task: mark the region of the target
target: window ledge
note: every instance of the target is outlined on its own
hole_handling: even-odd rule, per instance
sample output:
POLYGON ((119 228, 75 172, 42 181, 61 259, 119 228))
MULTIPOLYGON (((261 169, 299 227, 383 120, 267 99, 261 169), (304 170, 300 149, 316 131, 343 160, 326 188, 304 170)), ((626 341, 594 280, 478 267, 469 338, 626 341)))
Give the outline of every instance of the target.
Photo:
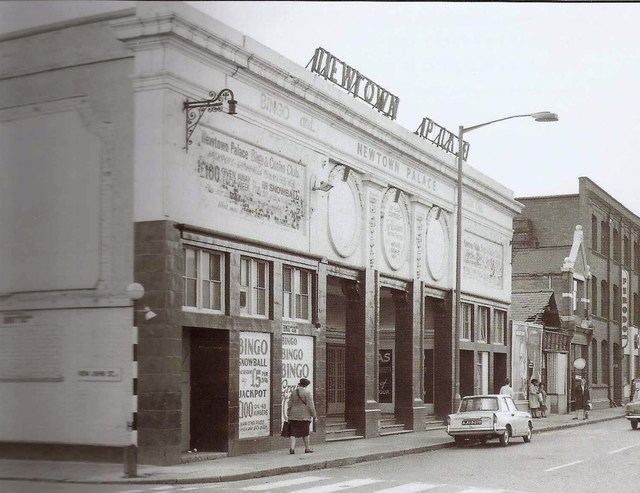
POLYGON ((186 312, 195 313, 209 314, 220 315, 225 315, 225 312, 216 310, 200 308, 196 307, 188 306, 182 306, 182 311, 186 312))

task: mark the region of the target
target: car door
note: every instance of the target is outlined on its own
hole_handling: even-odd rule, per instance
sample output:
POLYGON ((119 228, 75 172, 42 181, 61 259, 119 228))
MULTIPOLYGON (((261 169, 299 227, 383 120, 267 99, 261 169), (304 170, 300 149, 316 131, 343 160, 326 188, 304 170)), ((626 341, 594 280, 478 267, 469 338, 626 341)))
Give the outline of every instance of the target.
POLYGON ((527 431, 528 426, 528 422, 527 413, 522 412, 518 410, 516 406, 511 397, 506 396, 505 399, 512 421, 512 426, 514 430, 514 434, 525 435, 527 431), (519 430, 516 432, 515 430, 519 430))
POLYGON ((521 421, 519 418, 517 409, 511 398, 507 396, 501 397, 502 404, 507 420, 511 425, 512 431, 512 435, 517 436, 523 434, 523 429, 521 421))

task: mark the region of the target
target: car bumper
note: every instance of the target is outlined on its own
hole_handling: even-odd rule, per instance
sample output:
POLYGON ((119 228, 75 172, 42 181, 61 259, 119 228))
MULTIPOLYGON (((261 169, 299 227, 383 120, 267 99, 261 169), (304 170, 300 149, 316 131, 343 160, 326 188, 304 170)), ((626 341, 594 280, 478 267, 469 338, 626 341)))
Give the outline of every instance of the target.
POLYGON ((462 430, 450 429, 447 430, 448 435, 453 437, 457 436, 466 437, 499 437, 504 434, 505 428, 487 428, 485 429, 462 430))
POLYGON ((640 413, 635 413, 637 414, 627 414, 625 417, 630 420, 640 420, 640 413))

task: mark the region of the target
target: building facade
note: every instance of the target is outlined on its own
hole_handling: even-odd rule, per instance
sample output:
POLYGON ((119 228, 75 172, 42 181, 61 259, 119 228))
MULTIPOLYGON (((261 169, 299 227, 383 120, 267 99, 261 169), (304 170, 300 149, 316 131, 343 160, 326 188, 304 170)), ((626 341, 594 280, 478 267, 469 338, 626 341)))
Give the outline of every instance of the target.
MULTIPOLYGON (((112 290, 121 300, 128 281, 141 282, 146 294, 137 303, 122 302, 118 331, 96 319, 90 329, 104 335, 119 355, 120 381, 94 384, 113 388, 118 396, 101 396, 124 409, 115 419, 125 441, 130 423, 142 463, 176 464, 187 450, 236 454, 287 447, 279 435, 287 396, 301 376, 311 380, 320 419, 315 441, 422 430, 430 416, 442 416, 451 410, 453 351, 452 291, 454 278, 456 173, 454 157, 357 100, 333 83, 333 74, 313 74, 227 26, 185 5, 141 2, 135 9, 14 35, 0 44, 13 62, 10 92, 20 93, 21 116, 4 119, 21 143, 26 130, 56 125, 58 98, 72 101, 68 118, 77 120, 76 127, 57 126, 56 143, 69 141, 89 124, 81 116, 87 107, 108 130, 82 145, 91 161, 97 190, 109 189, 105 204, 122 238, 100 230, 94 261, 104 256, 103 241, 117 251, 115 260, 97 264, 122 273, 112 290), (206 111, 195 126, 183 104, 231 89, 237 111, 206 111), (67 54, 61 59, 44 56, 25 67, 17 54, 35 42, 67 54), (57 76, 60 94, 50 95, 41 88, 57 76), (63 83, 84 70, 89 85, 63 83), (67 49, 80 36, 87 37, 79 52, 67 49), (133 335, 138 338, 134 357, 130 348, 133 335), (128 406, 136 414, 133 420, 123 412, 128 406)), ((461 394, 493 391, 501 385, 510 365, 507 324, 511 289, 510 246, 513 216, 521 209, 510 191, 467 165, 464 179, 463 312, 460 359, 461 394)), ((83 355, 66 361, 61 382, 72 381, 83 368, 81 357, 106 368, 116 366, 101 340, 87 336, 87 347, 65 340, 62 345, 83 355)), ((26 317, 35 312, 33 303, 8 285, 1 309, 26 317)), ((66 172, 64 155, 45 155, 47 139, 33 146, 42 163, 59 162, 62 183, 66 172)), ((70 445, 87 443, 61 427, 45 441, 70 445)), ((39 441, 15 430, 0 432, 0 441, 39 441)), ((9 167, 31 193, 41 183, 9 167)), ((96 410, 83 418, 98 423, 109 407, 95 402, 96 410)), ((100 194, 80 193, 90 203, 77 213, 90 214, 100 194)), ((61 326, 72 326, 80 309, 73 305, 61 326)), ((100 282, 86 293, 94 304, 102 289, 100 282)), ((29 405, 26 399, 16 399, 13 412, 29 405)), ((65 391, 81 401, 83 394, 73 387, 65 391)), ((95 445, 106 445, 106 435, 95 435, 95 445)), ((14 210, 8 219, 16 222, 24 211, 14 210)), ((42 235, 50 234, 43 224, 36 223, 42 235)), ((33 299, 50 296, 41 290, 33 299)))
POLYGON ((525 207, 514 223, 513 280, 514 290, 527 289, 553 289, 558 302, 564 330, 571 335, 570 362, 582 357, 588 362, 584 371, 591 381, 591 395, 595 406, 620 405, 628 396, 629 381, 638 374, 638 347, 636 326, 640 317, 638 294, 638 272, 640 261, 639 218, 591 180, 582 176, 579 180, 579 193, 575 195, 518 198, 525 207))

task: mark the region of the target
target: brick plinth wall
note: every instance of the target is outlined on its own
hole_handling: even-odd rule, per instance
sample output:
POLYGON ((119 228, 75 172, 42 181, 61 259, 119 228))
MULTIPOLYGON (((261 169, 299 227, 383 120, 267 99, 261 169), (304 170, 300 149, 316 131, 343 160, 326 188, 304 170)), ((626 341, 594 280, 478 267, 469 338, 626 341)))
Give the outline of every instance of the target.
POLYGON ((181 415, 181 387, 182 327, 179 313, 182 305, 182 274, 184 270, 184 261, 178 231, 171 222, 163 221, 135 223, 135 248, 134 279, 145 287, 145 296, 136 304, 136 322, 139 330, 138 353, 138 455, 140 463, 164 465, 180 463, 181 415), (143 310, 147 305, 157 316, 146 321, 143 310))

